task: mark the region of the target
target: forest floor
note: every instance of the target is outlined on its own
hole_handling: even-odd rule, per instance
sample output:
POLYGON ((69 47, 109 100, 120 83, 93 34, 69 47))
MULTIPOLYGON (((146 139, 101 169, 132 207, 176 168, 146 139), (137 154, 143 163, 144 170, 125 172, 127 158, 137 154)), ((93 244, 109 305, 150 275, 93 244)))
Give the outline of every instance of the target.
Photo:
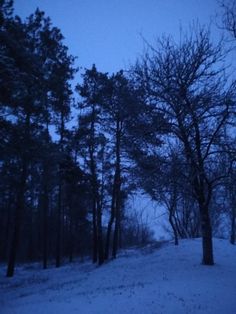
POLYGON ((14 278, 4 278, 5 268, 0 267, 0 314, 108 314, 124 313, 146 314, 188 314, 192 313, 219 314, 236 314, 236 246, 232 246, 226 240, 214 239, 215 266, 201 266, 201 242, 199 238, 194 240, 182 240, 179 246, 174 246, 172 242, 161 246, 150 245, 141 249, 131 249, 123 251, 116 260, 107 263, 101 267, 96 267, 89 262, 68 264, 58 269, 52 268, 41 271, 38 264, 33 264, 17 267, 14 278))

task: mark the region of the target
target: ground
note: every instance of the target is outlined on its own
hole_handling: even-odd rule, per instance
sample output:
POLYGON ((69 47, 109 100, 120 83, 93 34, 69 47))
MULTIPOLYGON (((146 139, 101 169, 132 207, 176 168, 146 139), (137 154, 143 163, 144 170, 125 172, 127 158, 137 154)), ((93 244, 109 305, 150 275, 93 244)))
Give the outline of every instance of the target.
POLYGON ((214 249, 216 265, 212 266, 201 266, 201 243, 200 239, 193 240, 182 240, 179 246, 175 246, 171 243, 166 243, 161 246, 151 245, 141 249, 131 249, 122 252, 117 259, 106 264, 101 267, 97 267, 88 262, 81 263, 77 262, 63 266, 59 269, 51 268, 47 270, 41 270, 38 264, 33 264, 26 266, 19 266, 13 278, 4 278, 5 267, 0 268, 0 314, 7 314, 94 314, 115 313, 156 314, 188 314, 192 313, 217 314, 236 314, 236 247, 229 244, 227 240, 214 239, 214 249))

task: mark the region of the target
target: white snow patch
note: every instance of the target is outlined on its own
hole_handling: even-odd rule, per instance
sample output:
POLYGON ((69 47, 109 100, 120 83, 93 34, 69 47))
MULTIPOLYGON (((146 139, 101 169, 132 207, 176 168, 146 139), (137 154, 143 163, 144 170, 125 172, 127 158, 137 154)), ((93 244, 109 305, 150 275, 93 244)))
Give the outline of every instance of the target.
POLYGON ((0 314, 73 314, 77 313, 88 314, 122 313, 175 314, 195 313, 216 314, 231 314, 236 313, 236 247, 231 245, 225 240, 214 239, 216 266, 201 266, 201 239, 195 240, 183 240, 177 248, 172 243, 164 244, 160 249, 155 244, 139 250, 135 249, 122 252, 118 258, 100 267, 96 267, 87 262, 82 264, 76 263, 64 266, 59 269, 40 270, 36 267, 18 267, 14 278, 4 278, 5 269, 1 266, 0 273, 0 314))

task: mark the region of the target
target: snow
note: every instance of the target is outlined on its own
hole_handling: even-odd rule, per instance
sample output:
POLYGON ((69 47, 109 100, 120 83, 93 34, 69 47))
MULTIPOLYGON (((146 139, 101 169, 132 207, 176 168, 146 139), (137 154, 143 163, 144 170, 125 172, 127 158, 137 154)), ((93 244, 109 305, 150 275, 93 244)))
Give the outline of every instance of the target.
POLYGON ((157 245, 150 245, 141 249, 131 249, 122 252, 116 260, 107 263, 101 267, 94 266, 89 262, 80 263, 76 262, 57 269, 40 270, 37 264, 18 267, 15 276, 11 278, 4 278, 5 268, 1 267, 0 272, 0 314, 7 314, 74 314, 80 313, 85 314, 124 313, 176 314, 181 313, 232 314, 236 313, 236 247, 229 244, 227 240, 214 239, 216 266, 201 266, 201 239, 182 240, 177 248, 173 243, 166 243, 161 246, 157 245))

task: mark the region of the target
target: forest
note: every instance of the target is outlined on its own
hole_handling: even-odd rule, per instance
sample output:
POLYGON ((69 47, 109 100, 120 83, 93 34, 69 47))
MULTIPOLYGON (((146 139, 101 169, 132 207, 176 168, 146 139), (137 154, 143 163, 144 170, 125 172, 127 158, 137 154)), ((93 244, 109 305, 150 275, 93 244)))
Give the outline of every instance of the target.
POLYGON ((225 37, 213 41, 209 27, 194 23, 187 29, 182 30, 181 41, 176 41, 171 36, 163 35, 153 44, 145 41, 146 51, 130 67, 111 74, 100 72, 94 63, 89 69, 80 69, 75 65, 77 56, 70 55, 61 32, 44 12, 38 9, 24 20, 14 14, 13 0, 0 0, 0 218, 0 263, 6 265, 6 276, 13 277, 16 263, 40 261, 44 270, 53 263, 57 268, 66 262, 72 262, 75 257, 89 257, 93 263, 100 265, 111 259, 116 259, 119 249, 129 246, 146 244, 154 239, 150 228, 130 214, 127 202, 134 193, 141 191, 165 208, 175 245, 181 239, 202 237, 202 264, 214 266, 213 237, 227 238, 234 246, 236 234, 236 149, 235 135, 236 89, 235 71, 229 60, 229 54, 235 54, 236 30, 236 2, 221 2, 222 13, 219 28, 225 32, 225 37))

